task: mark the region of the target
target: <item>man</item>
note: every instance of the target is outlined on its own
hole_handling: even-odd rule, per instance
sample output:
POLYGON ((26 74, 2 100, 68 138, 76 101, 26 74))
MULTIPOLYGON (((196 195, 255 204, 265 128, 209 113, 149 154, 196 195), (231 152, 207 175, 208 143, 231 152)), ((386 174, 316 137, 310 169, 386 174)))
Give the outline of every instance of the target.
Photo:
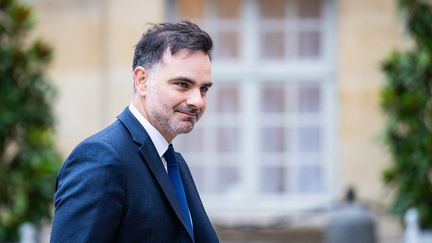
POLYGON ((174 23, 165 23, 152 26, 142 37, 136 46, 133 64, 134 94, 131 104, 119 115, 117 120, 105 129, 80 143, 66 160, 58 175, 55 196, 55 209, 51 237, 51 242, 59 243, 72 242, 125 242, 129 243, 142 242, 202 242, 209 243, 219 241, 204 209, 188 167, 179 153, 175 154, 170 143, 178 134, 190 132, 206 108, 206 94, 211 85, 211 74, 210 53, 212 46, 212 41, 208 34, 190 22, 174 23))

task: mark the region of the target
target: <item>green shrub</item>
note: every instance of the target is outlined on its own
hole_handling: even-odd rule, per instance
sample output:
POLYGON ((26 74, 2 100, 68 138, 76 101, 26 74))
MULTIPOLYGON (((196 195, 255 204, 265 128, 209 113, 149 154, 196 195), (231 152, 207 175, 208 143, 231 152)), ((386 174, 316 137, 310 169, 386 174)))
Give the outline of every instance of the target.
POLYGON ((402 13, 406 19, 406 27, 415 44, 410 50, 400 51, 393 51, 386 59, 382 66, 384 72, 386 76, 386 83, 380 92, 381 104, 388 117, 385 133, 386 141, 392 155, 393 164, 383 172, 385 181, 395 189, 393 208, 397 214, 402 215, 411 207, 416 207, 420 215, 420 223, 423 228, 432 228, 432 10, 430 5, 424 1, 412 0, 399 0, 399 5, 402 13))
POLYGON ((17 240, 17 230, 20 224, 27 221, 35 223, 39 223, 42 219, 50 217, 52 209, 52 198, 55 181, 55 176, 61 161, 54 147, 53 136, 53 127, 54 121, 51 107, 55 92, 54 88, 46 79, 44 72, 52 54, 51 49, 41 40, 29 40, 28 33, 32 28, 33 24, 31 8, 12 0, 0 0, 0 242, 17 240))

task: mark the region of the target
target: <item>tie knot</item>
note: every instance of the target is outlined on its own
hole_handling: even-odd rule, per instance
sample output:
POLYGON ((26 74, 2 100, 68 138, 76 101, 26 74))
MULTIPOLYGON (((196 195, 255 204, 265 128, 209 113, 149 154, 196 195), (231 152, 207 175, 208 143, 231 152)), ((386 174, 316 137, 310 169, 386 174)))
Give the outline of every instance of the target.
POLYGON ((173 148, 172 144, 170 144, 167 150, 164 154, 165 155, 163 155, 165 159, 167 162, 167 164, 177 164, 177 162, 175 158, 175 152, 173 148))

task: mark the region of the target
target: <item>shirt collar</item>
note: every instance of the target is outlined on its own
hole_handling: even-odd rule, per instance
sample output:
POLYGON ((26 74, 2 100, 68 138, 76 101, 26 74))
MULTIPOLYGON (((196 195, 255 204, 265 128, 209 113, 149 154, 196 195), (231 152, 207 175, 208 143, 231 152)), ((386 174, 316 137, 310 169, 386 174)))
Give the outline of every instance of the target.
POLYGON ((148 134, 154 145, 158 153, 159 157, 162 157, 165 152, 167 151, 169 144, 159 131, 143 116, 133 104, 132 101, 129 106, 129 109, 134 116, 140 123, 144 128, 148 134))

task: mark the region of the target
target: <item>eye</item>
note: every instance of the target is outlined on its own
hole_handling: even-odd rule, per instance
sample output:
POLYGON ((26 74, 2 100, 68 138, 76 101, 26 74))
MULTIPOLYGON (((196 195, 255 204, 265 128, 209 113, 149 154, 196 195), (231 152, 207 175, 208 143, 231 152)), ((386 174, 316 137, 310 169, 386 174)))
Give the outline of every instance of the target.
POLYGON ((201 87, 201 92, 203 93, 207 93, 209 89, 209 87, 201 87))
POLYGON ((189 86, 190 85, 186 82, 179 82, 175 83, 178 87, 183 88, 188 88, 189 86))

